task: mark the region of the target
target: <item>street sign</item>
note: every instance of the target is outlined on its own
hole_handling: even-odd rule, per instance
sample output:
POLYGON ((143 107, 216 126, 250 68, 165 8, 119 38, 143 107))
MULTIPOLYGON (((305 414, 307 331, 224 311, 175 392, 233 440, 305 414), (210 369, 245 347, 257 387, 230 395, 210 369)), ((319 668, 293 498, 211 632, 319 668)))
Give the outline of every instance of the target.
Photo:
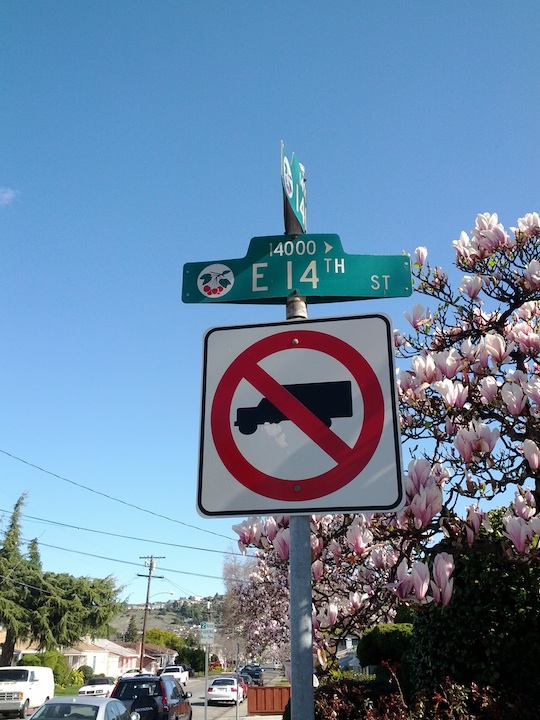
POLYGON ((285 154, 283 141, 281 144, 281 177, 283 193, 285 232, 288 234, 299 234, 306 233, 307 229, 307 199, 305 173, 305 169, 293 153, 291 157, 290 162, 285 154))
POLYGON ((284 304, 287 297, 294 293, 307 298, 311 304, 363 299, 409 296, 412 292, 412 286, 410 258, 405 255, 350 255, 344 252, 340 238, 335 234, 294 235, 257 237, 251 239, 245 258, 184 264, 182 298, 185 303, 211 302, 269 304, 284 304))
POLYGON ((390 319, 384 314, 219 328, 209 330, 205 337, 198 503, 199 513, 208 516, 287 514, 307 514, 323 512, 393 511, 403 502, 400 445, 393 356, 393 333, 390 319))
POLYGON ((199 630, 199 641, 201 645, 208 645, 213 644, 215 631, 215 627, 214 623, 210 622, 201 622, 199 630))

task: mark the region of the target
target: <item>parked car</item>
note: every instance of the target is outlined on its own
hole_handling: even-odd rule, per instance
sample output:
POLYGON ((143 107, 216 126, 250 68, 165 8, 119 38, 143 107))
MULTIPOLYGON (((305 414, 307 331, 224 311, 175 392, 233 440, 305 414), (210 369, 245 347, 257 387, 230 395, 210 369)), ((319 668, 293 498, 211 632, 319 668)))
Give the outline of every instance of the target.
POLYGON ((80 695, 108 697, 111 693, 115 686, 115 681, 109 677, 91 677, 85 685, 79 688, 78 694, 80 695))
POLYGON ((136 716, 130 719, 130 713, 120 701, 106 697, 89 697, 88 696, 71 696, 55 697, 47 700, 31 716, 36 720, 64 719, 71 720, 136 720, 136 716))
MULTIPOLYGON (((243 696, 245 699, 247 696, 248 688, 248 684, 245 679, 245 677, 249 677, 236 672, 232 673, 222 673, 219 677, 225 677, 234 678, 238 681, 242 688, 243 696)), ((251 682, 251 677, 250 680, 251 682)))
POLYGON ((29 709, 37 708, 48 699, 54 696, 55 683, 52 669, 48 667, 36 666, 7 666, 0 668, 0 714, 14 714, 21 718, 26 718, 29 709))
POLYGON ((185 692, 180 684, 170 675, 140 675, 133 677, 121 677, 110 695, 123 703, 129 713, 136 711, 139 715, 141 720, 191 720, 192 710, 189 700, 191 693, 185 692))
POLYGON ((141 674, 141 672, 140 668, 132 668, 127 670, 120 676, 123 677, 131 677, 136 675, 141 674))
POLYGON ((181 665, 169 665, 164 668, 160 674, 163 675, 170 675, 174 677, 178 682, 185 686, 186 686, 189 678, 189 671, 181 665))
POLYGON ((243 667, 240 672, 242 674, 247 674, 251 676, 253 680, 255 685, 263 686, 264 683, 263 678, 263 669, 257 664, 250 664, 243 667))
POLYGON ((240 677, 242 678, 245 683, 247 687, 251 686, 255 684, 253 679, 250 674, 245 673, 241 673, 240 677))
POLYGON ((207 689, 207 703, 209 706, 217 703, 224 702, 235 704, 239 704, 243 702, 244 698, 244 692, 242 684, 238 681, 236 677, 222 676, 214 678, 214 679, 207 689))

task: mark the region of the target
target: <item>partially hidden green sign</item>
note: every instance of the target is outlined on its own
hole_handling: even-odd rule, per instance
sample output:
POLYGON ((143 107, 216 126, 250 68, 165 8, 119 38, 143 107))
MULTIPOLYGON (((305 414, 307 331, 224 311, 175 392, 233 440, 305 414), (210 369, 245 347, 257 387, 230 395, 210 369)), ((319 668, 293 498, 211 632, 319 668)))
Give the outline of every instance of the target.
POLYGON ((286 157, 283 141, 281 144, 281 177, 283 193, 285 233, 297 233, 298 234, 307 232, 307 199, 305 173, 305 168, 298 160, 293 152, 290 160, 286 157))
POLYGON ((344 252, 339 236, 335 234, 301 234, 251 238, 247 254, 245 258, 188 263, 184 265, 183 276, 182 298, 185 303, 243 303, 282 304, 294 292, 309 299, 310 304, 388 297, 402 297, 412 295, 412 285, 410 258, 405 255, 350 255, 344 252))

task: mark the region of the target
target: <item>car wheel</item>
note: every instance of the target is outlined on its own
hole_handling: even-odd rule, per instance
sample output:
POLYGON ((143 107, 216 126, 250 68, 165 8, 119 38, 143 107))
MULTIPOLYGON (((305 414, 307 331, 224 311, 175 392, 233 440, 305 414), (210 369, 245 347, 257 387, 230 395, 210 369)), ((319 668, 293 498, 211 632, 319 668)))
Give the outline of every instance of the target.
POLYGON ((27 699, 22 706, 19 711, 19 718, 26 718, 28 713, 29 704, 29 700, 27 699))

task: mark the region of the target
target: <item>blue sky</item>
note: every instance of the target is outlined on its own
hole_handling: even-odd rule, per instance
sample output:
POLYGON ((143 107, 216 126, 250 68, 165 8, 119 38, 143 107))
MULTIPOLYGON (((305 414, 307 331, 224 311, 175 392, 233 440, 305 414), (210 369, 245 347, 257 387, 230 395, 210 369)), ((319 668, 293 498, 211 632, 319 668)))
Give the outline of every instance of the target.
MULTIPOLYGON (((540 62, 529 37, 540 19, 538 2, 309 2, 186 1, 0 2, 0 318, 2 342, 0 353, 0 512, 4 523, 20 493, 28 492, 23 521, 24 538, 39 538, 44 569, 77 575, 114 576, 131 602, 145 599, 143 556, 161 556, 151 593, 210 594, 222 591, 223 551, 235 551, 232 519, 204 519, 195 513, 203 336, 207 328, 286 319, 280 306, 181 304, 183 263, 244 257, 251 237, 283 233, 279 156, 281 139, 306 167, 309 232, 339 234, 346 253, 398 254, 426 244, 431 261, 448 267, 453 259, 451 242, 473 226, 478 212, 497 212, 506 227, 538 207, 540 62)), ((312 306, 310 318, 387 311, 401 329, 413 298, 312 306)))

